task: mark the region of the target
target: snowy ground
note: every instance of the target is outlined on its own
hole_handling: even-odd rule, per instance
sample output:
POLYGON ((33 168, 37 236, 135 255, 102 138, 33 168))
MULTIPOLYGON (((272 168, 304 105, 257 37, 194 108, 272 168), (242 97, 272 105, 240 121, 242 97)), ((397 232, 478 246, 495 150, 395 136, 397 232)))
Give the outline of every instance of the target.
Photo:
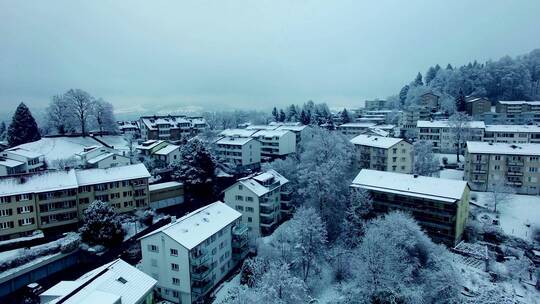
POLYGON ((459 180, 463 180, 463 177, 464 171, 460 170, 452 169, 444 169, 439 172, 440 175, 438 176, 441 178, 459 180))
POLYGON ((240 286, 240 273, 235 276, 229 281, 225 281, 219 288, 216 292, 215 294, 215 298, 213 303, 220 303, 227 297, 228 293, 232 288, 240 286))
POLYGON ((96 138, 102 141, 120 152, 124 155, 129 155, 129 144, 127 140, 122 136, 120 135, 106 135, 104 136, 97 136, 96 138))
MULTIPOLYGON (((498 205, 500 226, 506 234, 512 235, 518 237, 528 240, 531 240, 531 234, 532 228, 536 225, 540 225, 540 196, 524 195, 511 195, 509 201, 498 205)), ((481 206, 487 206, 490 211, 493 209, 488 192, 473 192, 478 196, 477 204, 481 206)), ((492 212, 486 212, 486 215, 495 218, 495 214, 492 212)))

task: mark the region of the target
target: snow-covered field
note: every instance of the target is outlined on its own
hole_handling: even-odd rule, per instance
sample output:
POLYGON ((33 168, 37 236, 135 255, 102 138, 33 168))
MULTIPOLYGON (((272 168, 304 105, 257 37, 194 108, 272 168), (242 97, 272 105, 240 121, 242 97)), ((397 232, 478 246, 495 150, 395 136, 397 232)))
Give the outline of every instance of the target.
POLYGON ((463 177, 464 171, 460 170, 452 169, 444 169, 439 172, 440 175, 438 176, 441 178, 459 180, 463 180, 463 177))

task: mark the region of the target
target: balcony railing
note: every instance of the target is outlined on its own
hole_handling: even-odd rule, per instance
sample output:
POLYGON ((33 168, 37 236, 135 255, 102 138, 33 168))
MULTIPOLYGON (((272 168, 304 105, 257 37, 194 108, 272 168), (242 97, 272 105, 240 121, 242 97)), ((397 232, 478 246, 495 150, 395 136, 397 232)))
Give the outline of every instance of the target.
POLYGON ((262 207, 266 206, 270 206, 274 204, 274 201, 267 198, 261 198, 260 201, 260 206, 262 207))
POLYGON ((191 254, 191 260, 190 258, 191 264, 191 265, 196 266, 202 265, 208 262, 210 258, 210 255, 205 251, 201 250, 201 251, 191 254))
POLYGON ((196 281, 194 281, 191 286, 192 292, 193 293, 198 297, 203 295, 208 291, 209 291, 212 286, 212 281, 208 279, 204 279, 206 280, 196 281))
POLYGON ((242 236, 247 235, 248 229, 247 225, 243 224, 237 224, 239 225, 235 225, 232 229, 232 232, 233 236, 242 236))
POLYGON ((211 268, 205 265, 201 265, 199 266, 192 267, 191 276, 194 282, 195 281, 201 281, 205 279, 211 272, 211 268))
POLYGON ((523 174, 522 172, 518 171, 508 171, 507 174, 511 176, 522 176, 523 174))
POLYGON ((274 209, 270 207, 267 207, 261 206, 260 211, 260 215, 262 216, 269 217, 273 216, 274 212, 274 209))

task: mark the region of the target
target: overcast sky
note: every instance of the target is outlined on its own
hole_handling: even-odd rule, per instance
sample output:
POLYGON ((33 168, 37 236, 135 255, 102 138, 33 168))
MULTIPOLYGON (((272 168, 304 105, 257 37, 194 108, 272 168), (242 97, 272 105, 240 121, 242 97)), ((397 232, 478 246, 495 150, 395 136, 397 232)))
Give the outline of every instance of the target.
POLYGON ((540 46, 540 1, 431 1, 338 1, 276 1, 40 1, 0 0, 0 111, 12 108, 22 100, 32 108, 45 107, 51 96, 73 88, 81 88, 98 97, 103 97, 121 110, 153 107, 157 105, 171 105, 193 109, 240 108, 267 109, 275 104, 302 103, 310 99, 319 102, 325 101, 332 107, 358 105, 362 100, 394 94, 419 71, 423 72, 434 63, 459 65, 475 60, 497 59, 504 55, 520 55, 540 46))

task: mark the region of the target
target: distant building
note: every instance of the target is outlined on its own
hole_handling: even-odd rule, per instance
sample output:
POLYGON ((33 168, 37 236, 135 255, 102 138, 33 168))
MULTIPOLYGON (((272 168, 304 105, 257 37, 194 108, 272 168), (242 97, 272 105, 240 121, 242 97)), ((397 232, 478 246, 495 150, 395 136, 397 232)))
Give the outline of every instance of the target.
POLYGON ((386 100, 381 100, 375 99, 377 100, 366 100, 365 103, 365 109, 368 110, 381 110, 389 108, 386 100))
POLYGON ((357 122, 358 123, 348 123, 340 125, 337 129, 343 134, 348 137, 351 138, 355 136, 359 135, 363 133, 368 129, 376 126, 378 124, 371 122, 365 122, 361 123, 357 122))
POLYGON ((480 117, 480 115, 487 112, 491 112, 491 103, 487 98, 483 97, 476 97, 474 98, 468 98, 466 101, 466 111, 468 115, 475 117, 480 117))
POLYGON ((499 113, 512 114, 516 115, 523 114, 528 112, 535 113, 540 113, 540 101, 498 101, 496 105, 496 112, 499 113))
POLYGON ((158 281, 156 290, 160 297, 174 303, 189 303, 202 302, 204 298, 246 255, 248 251, 247 226, 240 224, 240 213, 221 202, 215 202, 190 213, 171 223, 140 238, 142 255, 141 270, 158 281))
POLYGON ((401 116, 399 122, 399 126, 402 136, 414 134, 415 136, 417 132, 417 121, 426 121, 432 119, 432 111, 425 107, 416 106, 410 108, 402 112, 401 111, 401 116))
POLYGON ((431 110, 435 110, 439 109, 440 105, 439 102, 440 96, 431 92, 429 92, 420 96, 420 102, 421 106, 425 107, 431 110))
POLYGON ((107 202, 119 212, 130 212, 138 208, 144 208, 148 206, 148 180, 150 175, 143 163, 127 166, 104 169, 68 170, 42 172, 30 175, 0 179, 0 240, 8 239, 31 235, 34 230, 39 229, 46 230, 65 230, 65 227, 76 225, 82 218, 84 211, 90 203, 96 200, 107 202))
POLYGON ((403 139, 397 138, 385 137, 366 135, 358 135, 349 141, 356 147, 355 156, 355 161, 357 169, 369 169, 405 173, 412 173, 413 148, 411 144, 403 139))
POLYGON ((62 281, 40 294, 40 302, 44 304, 54 304, 58 303, 71 304, 141 304, 154 303, 153 291, 157 281, 136 268, 132 266, 120 259, 117 259, 85 274, 76 280, 72 281, 62 281))
POLYGON ((540 126, 532 125, 486 125, 484 134, 483 141, 487 142, 504 143, 540 143, 540 126))
MULTIPOLYGON (((455 153, 457 143, 452 132, 451 124, 446 120, 439 121, 417 121, 418 139, 427 141, 431 143, 433 148, 433 152, 438 153, 455 153)), ((466 141, 482 141, 485 128, 484 122, 480 121, 471 121, 469 124, 469 131, 466 137, 460 140, 460 153, 465 152, 466 141)))
POLYGON ((119 130, 122 135, 130 135, 134 138, 139 138, 140 136, 140 131, 139 122, 137 121, 117 121, 118 127, 119 130))
POLYGON ((144 116, 139 119, 140 132, 142 140, 166 140, 175 141, 191 137, 203 130, 207 127, 206 121, 201 117, 189 117, 181 115, 177 116, 168 115, 166 116, 144 116))
POLYGON ((285 130, 261 130, 253 133, 252 137, 257 139, 261 144, 261 156, 269 158, 281 158, 285 156, 296 152, 296 134, 291 131, 285 130))
POLYGON ((441 242, 453 247, 462 239, 464 229, 467 221, 469 210, 469 194, 470 190, 466 182, 462 181, 414 175, 364 169, 356 176, 351 185, 351 192, 358 188, 367 190, 372 195, 374 210, 379 213, 386 213, 390 211, 399 210, 410 213, 434 241, 441 242))
POLYGON ((523 125, 540 124, 540 113, 527 112, 521 113, 501 113, 487 112, 479 115, 480 119, 484 121, 487 124, 500 124, 523 125))
POLYGON ((307 129, 309 127, 298 122, 271 122, 267 125, 250 125, 245 128, 248 130, 283 130, 290 131, 296 134, 296 143, 298 144, 301 140, 307 129))
POLYGON ((170 145, 168 142, 161 140, 148 140, 143 142, 139 145, 135 147, 139 154, 145 156, 152 156, 154 153, 167 146, 170 145))
POLYGON ((490 186, 497 186, 502 181, 507 185, 515 188, 516 192, 522 194, 538 195, 540 192, 540 144, 518 144, 475 142, 467 142, 467 147, 464 177, 469 183, 471 189, 478 191, 488 191, 490 186))
POLYGON ((271 234, 281 220, 291 215, 292 209, 290 202, 291 197, 291 192, 288 186, 288 180, 274 170, 268 170, 267 172, 259 173, 246 177, 238 179, 238 181, 224 191, 224 203, 243 214, 240 220, 240 222, 248 226, 250 237, 253 239, 271 234))
POLYGON ((16 147, 9 149, 0 152, 0 176, 5 176, 18 174, 27 173, 37 172, 43 170, 45 166, 44 156, 38 153, 21 148, 16 147))
POLYGON ((215 150, 217 155, 223 162, 231 164, 240 169, 256 169, 260 168, 261 156, 261 144, 258 140, 251 137, 224 137, 217 140, 214 144, 215 150))
POLYGON ((97 168, 104 169, 108 168, 121 166, 125 166, 130 164, 130 158, 122 155, 117 151, 113 149, 102 146, 94 146, 90 147, 86 147, 81 153, 75 154, 80 160, 83 168, 97 168))

